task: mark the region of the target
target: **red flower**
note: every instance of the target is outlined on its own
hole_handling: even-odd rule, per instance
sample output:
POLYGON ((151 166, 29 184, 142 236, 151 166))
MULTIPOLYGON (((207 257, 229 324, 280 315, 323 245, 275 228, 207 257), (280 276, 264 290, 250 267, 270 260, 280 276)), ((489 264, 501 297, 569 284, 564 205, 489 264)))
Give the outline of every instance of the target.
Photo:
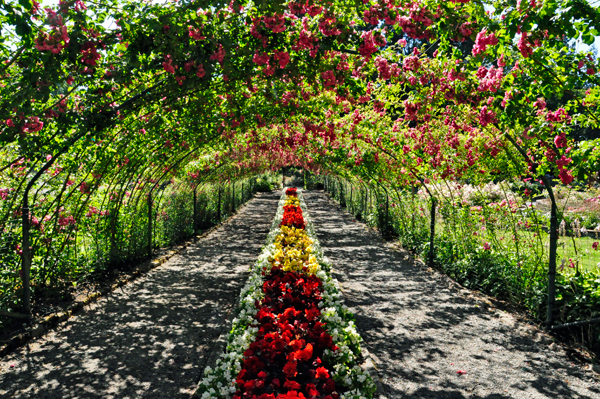
POLYGON ((302 211, 300 207, 292 205, 284 206, 284 213, 282 219, 281 226, 287 226, 294 227, 298 229, 304 229, 305 225, 304 220, 302 215, 302 211))
POLYGON ((329 393, 333 392, 336 388, 335 383, 331 378, 328 378, 325 382, 323 389, 327 392, 329 393))
POLYGON ((289 389, 292 390, 298 390, 302 387, 301 386, 298 382, 291 380, 286 380, 285 384, 284 382, 284 387, 289 389))
POLYGON ((296 362, 294 361, 288 361, 283 368, 283 371, 285 375, 289 378, 295 377, 297 375, 296 362))
MULTIPOLYGON (((294 340, 289 343, 290 347, 291 345, 292 350, 296 351, 300 349, 304 344, 304 340, 294 340)), ((287 311, 294 308, 289 308, 291 309, 286 309, 286 312, 284 312, 284 316, 287 311)))
POLYGON ((306 387, 306 391, 309 397, 311 398, 315 398, 319 396, 319 392, 314 384, 307 384, 306 387))
POLYGON ((330 335, 325 331, 324 324, 317 320, 320 315, 318 303, 321 299, 322 282, 315 275, 309 276, 301 272, 284 272, 281 268, 273 267, 267 274, 265 270, 265 280, 262 287, 264 298, 254 303, 258 310, 255 320, 260 324, 256 339, 245 352, 242 368, 236 379, 238 390, 235 394, 235 398, 270 399, 303 399, 325 398, 330 395, 330 399, 334 399, 336 387, 324 362, 320 361, 324 349, 337 350, 330 335), (286 393, 277 393, 283 390, 290 390, 286 393), (322 381, 314 385, 315 379, 322 381))
POLYGON ((305 399, 305 397, 303 394, 293 390, 292 390, 288 392, 287 393, 278 395, 277 398, 278 399, 305 399))
POLYGON ((328 370, 324 367, 320 367, 316 369, 316 378, 321 379, 325 379, 329 378, 329 374, 328 370))
POLYGON ((299 351, 295 352, 294 357, 296 360, 303 361, 307 361, 312 357, 313 353, 313 346, 309 343, 304 350, 299 351))

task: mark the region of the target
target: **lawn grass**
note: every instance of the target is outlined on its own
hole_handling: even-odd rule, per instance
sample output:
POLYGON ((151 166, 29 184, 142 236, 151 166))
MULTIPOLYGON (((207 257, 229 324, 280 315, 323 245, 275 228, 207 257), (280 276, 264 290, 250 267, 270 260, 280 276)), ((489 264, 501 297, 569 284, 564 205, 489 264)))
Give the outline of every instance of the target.
POLYGON ((562 259, 565 259, 567 266, 569 263, 569 259, 573 259, 573 261, 579 260, 579 268, 591 270, 600 266, 600 247, 595 251, 591 245, 595 242, 600 242, 600 237, 598 240, 593 236, 591 237, 582 237, 578 238, 568 237, 560 237, 558 250, 559 264, 562 263, 562 259))

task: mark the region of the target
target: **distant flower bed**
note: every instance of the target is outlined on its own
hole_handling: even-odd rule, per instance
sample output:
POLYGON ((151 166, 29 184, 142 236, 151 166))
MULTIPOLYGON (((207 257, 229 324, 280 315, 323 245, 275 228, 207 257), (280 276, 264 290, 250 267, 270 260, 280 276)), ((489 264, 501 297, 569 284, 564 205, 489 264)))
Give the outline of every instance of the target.
POLYGON ((279 204, 278 211, 265 247, 256 264, 251 270, 251 276, 242 291, 238 316, 233 322, 226 353, 218 360, 215 370, 208 366, 198 392, 202 398, 265 399, 319 398, 330 399, 371 398, 376 388, 370 377, 360 366, 360 337, 355 329, 351 314, 342 302, 337 282, 328 275, 329 266, 322 261, 322 254, 309 219, 302 213, 303 201, 296 189, 287 189, 279 204))

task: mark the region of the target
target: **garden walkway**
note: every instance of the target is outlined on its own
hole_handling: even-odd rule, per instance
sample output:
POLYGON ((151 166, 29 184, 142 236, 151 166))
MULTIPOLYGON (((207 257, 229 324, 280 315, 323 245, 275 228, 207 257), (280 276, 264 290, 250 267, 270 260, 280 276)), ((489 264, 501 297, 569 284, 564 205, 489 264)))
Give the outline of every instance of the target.
POLYGON ((215 349, 214 340, 232 324, 229 314, 237 302, 240 291, 248 275, 247 270, 258 256, 271 225, 281 193, 260 194, 240 210, 236 216, 226 224, 159 267, 87 308, 77 316, 72 318, 59 329, 31 342, 8 357, 0 359, 0 398, 83 398, 163 398, 168 399, 189 398, 201 376, 207 359, 215 349))
MULTIPOLYGON (((535 330, 518 322, 510 314, 490 308, 488 303, 472 297, 467 290, 457 289, 442 276, 423 270, 401 252, 391 249, 376 235, 342 211, 321 192, 308 192, 306 199, 325 253, 333 263, 348 304, 356 314, 358 328, 375 363, 383 390, 378 398, 431 398, 482 399, 527 398, 600 399, 600 383, 571 362, 560 349, 549 347, 535 330), (457 370, 465 370, 467 374, 457 375, 457 370)), ((246 270, 259 254, 275 212, 279 193, 261 194, 249 203, 229 222, 166 263, 91 306, 56 330, 0 360, 0 398, 188 398, 215 348, 213 341, 231 325, 230 315, 247 275, 246 270)))
POLYGON ((362 336, 376 366, 383 390, 378 397, 391 399, 410 398, 486 399, 525 398, 600 399, 600 381, 568 359, 564 352, 549 342, 538 330, 520 323, 511 315, 493 308, 485 301, 469 295, 469 291, 459 288, 437 273, 424 270, 408 257, 406 253, 392 249, 376 235, 368 230, 321 193, 306 193, 305 198, 325 255, 333 264, 335 277, 340 281, 346 303, 356 315, 358 331, 362 336), (462 375, 456 374, 460 369, 467 372, 462 375))

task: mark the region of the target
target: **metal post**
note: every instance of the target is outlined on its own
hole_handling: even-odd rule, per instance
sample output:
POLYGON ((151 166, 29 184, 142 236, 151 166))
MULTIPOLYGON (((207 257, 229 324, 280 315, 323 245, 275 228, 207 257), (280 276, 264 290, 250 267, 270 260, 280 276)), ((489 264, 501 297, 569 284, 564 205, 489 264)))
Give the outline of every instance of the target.
POLYGON ((22 211, 22 227, 23 231, 22 238, 22 277, 24 293, 23 294, 24 306, 26 314, 30 315, 31 311, 30 276, 31 263, 30 242, 30 222, 29 209, 27 201, 27 197, 24 197, 22 211))
POLYGON ((197 230, 197 188, 195 187, 193 191, 193 233, 195 234, 197 230))
POLYGON ((354 214, 353 196, 353 187, 351 183, 350 184, 350 209, 352 214, 354 214))
POLYGON ((363 219, 366 220, 368 203, 368 199, 369 191, 368 187, 365 187, 365 192, 363 204, 363 219))
POLYGON ((217 221, 220 222, 221 218, 221 188, 219 185, 218 192, 218 197, 217 214, 217 221))
POLYGON ((237 211, 236 210, 236 204, 235 187, 235 182, 233 182, 232 185, 232 200, 233 212, 237 211))
POLYGON ((385 236, 387 237, 389 233, 389 196, 386 190, 384 190, 384 192, 386 196, 386 200, 385 221, 385 228, 384 233, 385 231, 385 236))
POLYGON ((152 236, 153 225, 152 216, 152 195, 151 191, 148 195, 147 201, 148 209, 148 220, 147 243, 147 247, 148 257, 151 258, 153 253, 152 236))
POLYGON ((435 216, 437 200, 435 200, 437 199, 432 197, 431 213, 430 232, 430 242, 429 263, 429 267, 433 268, 434 258, 434 247, 435 225, 435 216))
POLYGON ((558 225, 557 208, 554 200, 551 207, 550 230, 549 260, 548 279, 547 318, 546 323, 548 328, 552 327, 556 287, 556 259, 557 253, 558 231, 558 225))

